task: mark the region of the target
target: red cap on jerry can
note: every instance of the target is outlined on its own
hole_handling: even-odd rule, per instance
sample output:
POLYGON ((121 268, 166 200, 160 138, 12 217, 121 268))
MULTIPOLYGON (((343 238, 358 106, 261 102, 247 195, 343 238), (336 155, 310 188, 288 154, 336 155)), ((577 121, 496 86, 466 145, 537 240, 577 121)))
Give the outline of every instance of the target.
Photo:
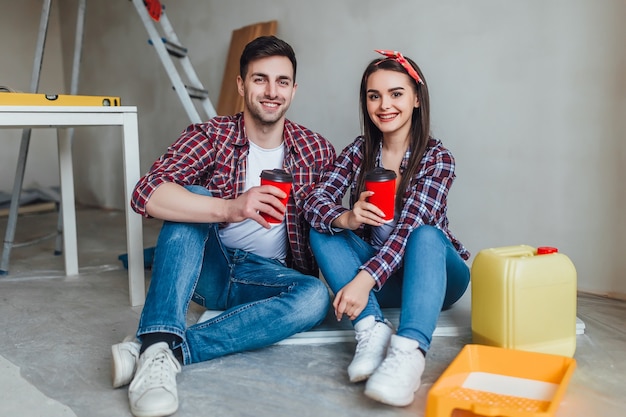
POLYGON ((554 247, 544 246, 537 248, 537 255, 542 255, 546 254, 557 253, 558 251, 558 249, 554 247))

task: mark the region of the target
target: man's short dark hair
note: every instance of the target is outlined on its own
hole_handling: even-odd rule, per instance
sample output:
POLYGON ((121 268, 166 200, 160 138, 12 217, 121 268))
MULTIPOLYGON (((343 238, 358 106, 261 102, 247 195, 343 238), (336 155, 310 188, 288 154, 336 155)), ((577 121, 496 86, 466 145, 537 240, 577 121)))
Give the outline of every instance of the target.
POLYGON ((293 80, 295 83, 297 63, 295 53, 291 46, 286 42, 274 36, 261 36, 253 40, 246 45, 240 57, 240 75, 242 79, 245 79, 250 62, 262 58, 276 56, 283 56, 288 58, 291 62, 293 66, 293 80))

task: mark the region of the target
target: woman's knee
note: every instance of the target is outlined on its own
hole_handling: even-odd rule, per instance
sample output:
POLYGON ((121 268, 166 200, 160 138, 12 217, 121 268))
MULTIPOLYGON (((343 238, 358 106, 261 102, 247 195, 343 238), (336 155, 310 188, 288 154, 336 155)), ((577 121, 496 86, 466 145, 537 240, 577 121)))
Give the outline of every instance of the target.
POLYGON ((327 233, 319 232, 313 229, 311 229, 309 233, 309 238, 311 249, 314 255, 319 261, 330 256, 332 256, 333 250, 329 250, 330 245, 335 245, 339 244, 341 246, 344 244, 337 239, 341 239, 340 235, 335 234, 335 235, 327 233))
POLYGON ((422 225, 415 229, 411 235, 411 237, 418 240, 429 241, 441 241, 443 236, 443 232, 438 228, 434 226, 428 225, 422 225))
POLYGON ((309 239, 312 249, 315 248, 319 247, 320 243, 323 239, 323 234, 319 232, 312 228, 311 228, 309 232, 309 239))
POLYGON ((319 232, 312 228, 309 232, 309 241, 311 245, 311 249, 315 254, 319 252, 320 248, 324 247, 324 242, 328 241, 329 234, 319 232))
POLYGON ((441 245, 442 251, 445 247, 445 236, 441 230, 433 226, 427 225, 422 225, 411 232, 407 242, 407 251, 414 249, 421 250, 421 248, 434 248, 441 245))

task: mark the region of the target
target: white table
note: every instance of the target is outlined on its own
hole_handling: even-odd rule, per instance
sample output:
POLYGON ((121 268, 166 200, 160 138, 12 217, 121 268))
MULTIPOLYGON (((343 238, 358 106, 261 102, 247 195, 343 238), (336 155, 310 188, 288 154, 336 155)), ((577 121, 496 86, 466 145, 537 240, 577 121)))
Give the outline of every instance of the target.
MULTIPOLYGON (((142 305, 145 300, 145 284, 143 250, 142 218, 130 208, 131 194, 136 183, 140 177, 137 108, 129 106, 0 106, 0 128, 68 128, 82 126, 121 126, 123 130, 123 150, 126 229, 128 257, 129 288, 130 302, 132 306, 142 305)), ((74 186, 71 141, 70 136, 59 132, 57 136, 60 175, 65 269, 67 275, 78 275, 78 258, 74 186)))

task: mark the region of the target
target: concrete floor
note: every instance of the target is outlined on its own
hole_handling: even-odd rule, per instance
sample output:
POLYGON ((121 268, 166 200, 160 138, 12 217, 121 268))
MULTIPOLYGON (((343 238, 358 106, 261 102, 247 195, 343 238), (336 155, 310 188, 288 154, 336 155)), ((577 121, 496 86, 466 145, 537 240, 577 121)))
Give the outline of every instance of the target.
MULTIPOLYGON (((44 417, 89 416, 130 416, 126 388, 112 389, 110 379, 110 346, 135 332, 141 308, 129 307, 127 274, 116 257, 126 252, 123 212, 79 208, 77 212, 80 275, 65 278, 62 257, 52 255, 54 244, 52 240, 12 250, 10 275, 0 278, 0 322, 3 336, 0 340, 0 416, 44 417)), ((345 370, 352 356, 355 342, 318 344, 278 345, 257 351, 234 355, 184 368, 178 379, 180 406, 177 416, 253 416, 258 417, 305 416, 423 416, 428 390, 464 345, 471 342, 469 323, 469 305, 465 296, 461 303, 451 310, 451 314, 461 317, 453 336, 436 336, 429 354, 422 385, 413 404, 405 408, 388 407, 369 400, 363 394, 363 384, 349 384, 345 370)), ((589 295, 579 295, 578 316, 585 324, 585 333, 577 337, 577 367, 556 417, 620 417, 624 415, 626 392, 626 303, 589 295)), ((55 212, 19 217, 16 241, 22 241, 46 234, 55 229, 55 212)), ((145 246, 154 245, 160 225, 159 221, 149 220, 144 223, 145 246)), ((188 319, 193 323, 202 311, 194 307, 188 319)), ((0 218, 0 231, 4 237, 6 218, 0 218)))

